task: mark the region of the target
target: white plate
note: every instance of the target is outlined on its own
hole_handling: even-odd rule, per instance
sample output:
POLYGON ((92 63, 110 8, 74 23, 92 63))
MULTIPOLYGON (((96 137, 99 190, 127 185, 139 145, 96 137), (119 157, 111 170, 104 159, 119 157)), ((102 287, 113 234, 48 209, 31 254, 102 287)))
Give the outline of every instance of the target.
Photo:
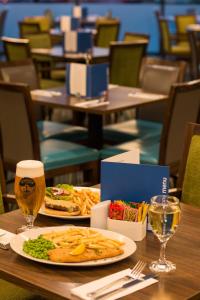
MULTIPOLYGON (((123 247, 124 253, 115 257, 96 260, 78 263, 61 263, 53 262, 48 260, 38 259, 30 256, 23 251, 23 245, 25 240, 37 238, 40 234, 49 232, 54 231, 62 231, 71 228, 75 228, 68 226, 58 226, 56 227, 47 227, 32 229, 14 236, 10 243, 12 250, 21 256, 34 261, 52 265, 81 267, 88 266, 96 266, 105 265, 117 262, 122 260, 128 257, 133 254, 136 250, 136 245, 134 241, 125 236, 118 233, 106 230, 88 227, 84 228, 91 228, 101 233, 106 237, 118 240, 124 243, 123 247)), ((78 228, 83 228, 83 227, 75 227, 78 228)))
MULTIPOLYGON (((73 216, 65 216, 49 214, 45 212, 45 204, 43 204, 40 209, 39 212, 39 214, 52 217, 54 218, 65 219, 79 220, 80 219, 86 219, 90 218, 90 215, 86 215, 82 216, 81 215, 73 216)), ((80 190, 85 189, 89 189, 90 191, 97 192, 100 194, 100 189, 96 188, 84 187, 74 187, 75 189, 80 190)))

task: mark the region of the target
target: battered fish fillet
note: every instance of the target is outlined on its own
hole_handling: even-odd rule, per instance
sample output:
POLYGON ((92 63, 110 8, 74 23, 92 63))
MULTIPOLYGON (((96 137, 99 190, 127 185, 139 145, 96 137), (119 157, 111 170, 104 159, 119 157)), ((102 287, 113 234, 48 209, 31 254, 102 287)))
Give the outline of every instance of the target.
POLYGON ((79 255, 70 255, 71 249, 65 248, 55 248, 57 249, 50 250, 48 251, 49 259, 54 262, 67 263, 77 263, 87 261, 97 260, 105 258, 109 258, 117 256, 124 253, 123 249, 117 248, 111 248, 101 249, 100 251, 96 251, 93 249, 88 249, 83 253, 79 255))

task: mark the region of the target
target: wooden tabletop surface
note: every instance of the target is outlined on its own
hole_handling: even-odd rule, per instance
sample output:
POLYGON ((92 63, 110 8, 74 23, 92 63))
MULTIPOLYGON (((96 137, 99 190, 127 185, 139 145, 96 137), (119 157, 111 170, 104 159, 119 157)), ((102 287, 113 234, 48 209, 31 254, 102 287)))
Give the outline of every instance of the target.
MULTIPOLYGON (((148 263, 159 256, 159 243, 152 233, 148 232, 146 238, 141 242, 137 242, 137 250, 132 256, 120 262, 106 266, 86 268, 58 267, 37 263, 19 256, 11 250, 0 250, 0 277, 9 281, 14 282, 35 292, 45 296, 52 300, 76 299, 70 295, 70 289, 81 284, 86 283, 121 270, 131 267, 139 260, 143 260, 148 263)), ((200 209, 181 204, 182 214, 181 222, 175 234, 168 243, 167 250, 167 258, 177 264, 177 270, 173 273, 160 275, 158 283, 123 298, 132 300, 136 299, 149 300, 181 300, 190 298, 193 294, 200 293, 200 217, 200 209)), ((0 227, 13 232, 25 222, 19 210, 17 210, 0 216, 0 227)), ((68 222, 65 220, 59 220, 39 215, 35 223, 40 226, 63 225, 68 222)), ((81 222, 76 222, 76 225, 85 224, 89 224, 81 222)), ((144 273, 148 273, 147 267, 144 273)))
POLYGON ((167 99, 167 96, 163 95, 151 94, 146 93, 144 94, 141 89, 137 89, 133 88, 118 86, 113 86, 108 92, 107 101, 110 103, 102 106, 84 107, 76 106, 76 104, 86 100, 82 99, 72 96, 66 96, 66 87, 56 88, 50 90, 57 91, 61 93, 61 95, 48 97, 32 95, 32 98, 35 103, 51 107, 56 107, 67 108, 75 111, 86 112, 90 114, 94 114, 103 115, 125 110, 127 109, 141 106, 156 102, 157 101, 162 101, 167 99), (144 98, 141 96, 144 95, 144 98))
MULTIPOLYGON (((72 53, 68 52, 68 53, 63 51, 63 47, 61 46, 56 46, 54 47, 49 49, 41 48, 36 48, 31 50, 32 54, 43 56, 47 56, 58 59, 62 59, 62 60, 70 62, 73 61, 81 62, 85 62, 87 57, 86 53, 72 53)), ((103 62, 108 61, 109 53, 109 49, 107 48, 93 47, 91 52, 91 56, 92 62, 103 62)))

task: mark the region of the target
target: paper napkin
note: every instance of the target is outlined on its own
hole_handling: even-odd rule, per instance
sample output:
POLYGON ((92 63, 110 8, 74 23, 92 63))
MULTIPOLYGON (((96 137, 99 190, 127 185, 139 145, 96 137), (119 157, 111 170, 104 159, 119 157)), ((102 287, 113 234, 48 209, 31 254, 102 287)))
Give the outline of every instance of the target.
POLYGON ((15 234, 5 230, 1 229, 0 230, 0 248, 5 248, 5 250, 8 246, 11 240, 15 234))
MULTIPOLYGON (((107 284, 112 281, 115 280, 119 279, 129 274, 130 274, 131 269, 127 269, 113 274, 91 282, 72 289, 71 288, 71 293, 81 298, 86 300, 90 300, 91 298, 86 294, 93 292, 107 284)), ((127 295, 135 292, 146 287, 158 282, 158 280, 154 278, 150 278, 127 288, 122 291, 117 292, 113 295, 109 295, 104 298, 107 300, 113 300, 121 298, 127 295)), ((113 287, 109 289, 107 289, 108 292, 113 290, 113 287)), ((117 287, 117 284, 113 286, 117 287)), ((119 286, 121 285, 120 283, 119 286)))
POLYGON ((98 100, 94 99, 96 100, 90 100, 78 103, 75 104, 75 106, 87 108, 101 106, 107 105, 110 103, 107 101, 102 101, 102 102, 97 99, 98 100))
POLYGON ((109 200, 98 203, 91 208, 91 217, 90 226, 96 228, 107 229, 107 224, 108 212, 111 201, 109 200))
POLYGON ((60 96, 61 94, 60 92, 54 91, 49 91, 37 89, 36 90, 32 90, 31 93, 32 96, 40 96, 47 97, 60 96))
POLYGON ((136 93, 132 92, 134 93, 129 93, 128 96, 129 97, 137 98, 142 99, 157 100, 165 97, 164 95, 158 94, 149 93, 139 92, 134 92, 136 93))

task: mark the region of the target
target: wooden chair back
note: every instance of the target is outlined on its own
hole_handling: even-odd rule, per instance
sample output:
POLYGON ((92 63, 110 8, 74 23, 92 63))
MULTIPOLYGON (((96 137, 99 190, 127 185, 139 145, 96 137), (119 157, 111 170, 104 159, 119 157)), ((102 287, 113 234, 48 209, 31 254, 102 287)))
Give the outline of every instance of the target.
POLYGON ((1 11, 0 12, 0 37, 2 37, 4 33, 4 31, 5 23, 8 11, 6 9, 1 11))
POLYGON ((170 34, 168 20, 167 20, 162 17, 160 17, 158 21, 159 21, 159 28, 161 40, 161 48, 163 53, 162 53, 163 55, 171 52, 171 45, 170 34))
POLYGON ((172 173, 177 173, 179 165, 183 151, 184 143, 184 134, 185 128, 188 122, 197 122, 199 118, 200 98, 200 80, 190 82, 174 84, 171 89, 167 106, 160 143, 159 164, 164 165, 168 165, 171 167, 172 173))
POLYGON ((40 152, 39 145, 38 134, 35 121, 33 104, 31 98, 29 89, 27 85, 23 84, 19 84, 0 82, 0 122, 2 139, 3 151, 2 150, 5 169, 8 170, 15 171, 16 163, 21 160, 28 159, 36 159, 40 160, 40 152))
POLYGON ((2 41, 4 46, 4 49, 7 60, 8 61, 27 60, 25 59, 31 58, 31 53, 29 41, 28 39, 20 39, 14 38, 2 37, 2 41))
POLYGON ((150 40, 150 36, 146 34, 139 33, 129 32, 125 32, 124 36, 123 41, 128 42, 136 41, 141 40, 145 40, 149 43, 150 40))
POLYGON ((200 77, 199 67, 200 63, 200 32, 191 30, 188 31, 188 36, 191 52, 191 57, 190 55, 191 61, 190 67, 191 69, 191 74, 193 79, 196 79, 200 77))
POLYGON ((26 60, 13 62, 0 62, 0 79, 4 81, 4 82, 15 83, 23 83, 28 85, 30 89, 30 90, 39 89, 40 89, 40 83, 38 74, 35 65, 31 59, 26 60))
POLYGON ((25 38, 28 36, 26 35, 32 34, 39 33, 41 32, 39 24, 34 22, 31 23, 31 22, 20 21, 18 24, 19 26, 19 30, 20 36, 21 38, 25 38))
POLYGON ((142 59, 144 57, 148 43, 146 40, 140 40, 133 42, 114 42, 110 44, 110 83, 120 85, 134 87, 138 86, 139 80, 139 73, 141 65, 142 59))
MULTIPOLYGON (((179 82, 183 82, 185 77, 187 63, 183 61, 170 61, 158 58, 150 57, 144 57, 143 60, 141 69, 140 74, 140 87, 146 91, 159 94, 164 94, 169 95, 172 84, 179 82)), ((164 119, 164 114, 166 109, 167 103, 165 102, 159 102, 157 103, 153 103, 146 106, 141 107, 137 109, 136 114, 137 118, 145 120, 159 122, 163 123, 164 119)))

